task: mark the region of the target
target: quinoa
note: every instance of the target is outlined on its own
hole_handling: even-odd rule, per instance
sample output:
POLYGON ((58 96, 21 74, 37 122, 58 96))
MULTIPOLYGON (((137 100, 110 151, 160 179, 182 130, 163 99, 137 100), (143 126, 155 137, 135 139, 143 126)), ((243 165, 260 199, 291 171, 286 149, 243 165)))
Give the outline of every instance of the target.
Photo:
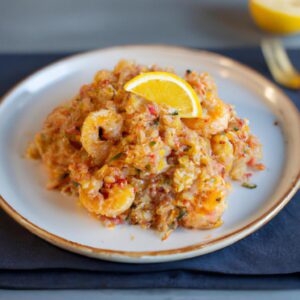
POLYGON ((138 74, 163 69, 154 65, 149 67, 123 60, 111 71, 103 69, 96 74, 92 83, 82 86, 77 95, 71 100, 54 109, 48 116, 42 128, 28 147, 27 154, 29 158, 38 159, 46 166, 49 177, 47 188, 78 196, 82 204, 90 213, 98 215, 103 224, 110 226, 123 223, 134 224, 158 230, 164 239, 179 226, 188 228, 207 229, 222 225, 222 215, 226 207, 226 196, 230 190, 231 180, 240 181, 243 186, 255 186, 249 183, 254 170, 263 170, 261 145, 256 137, 250 133, 249 121, 238 117, 233 107, 219 99, 216 86, 212 78, 206 73, 199 74, 188 69, 184 78, 197 93, 203 112, 201 119, 181 119, 171 107, 159 105, 125 91, 123 85, 138 74), (84 121, 96 111, 101 118, 109 117, 97 130, 88 128, 90 135, 83 137, 84 121))

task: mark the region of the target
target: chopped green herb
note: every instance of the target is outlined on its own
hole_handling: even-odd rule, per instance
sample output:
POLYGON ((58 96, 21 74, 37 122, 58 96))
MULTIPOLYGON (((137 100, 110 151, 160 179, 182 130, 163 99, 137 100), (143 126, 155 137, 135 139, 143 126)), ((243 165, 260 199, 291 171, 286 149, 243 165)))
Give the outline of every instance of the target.
POLYGON ((147 171, 150 171, 151 167, 150 163, 149 165, 148 163, 145 167, 147 171))
POLYGON ((157 126, 158 125, 159 125, 160 118, 159 117, 153 121, 153 124, 157 126))
POLYGON ((176 111, 174 111, 171 113, 169 114, 172 115, 174 116, 179 114, 178 111, 174 110, 176 111))
POLYGON ((191 74, 189 73, 193 72, 189 69, 187 69, 186 72, 187 74, 191 74))
POLYGON ((79 187, 80 185, 78 182, 72 181, 72 183, 75 187, 79 187))
POLYGON ((123 154, 123 152, 121 152, 112 157, 110 161, 113 161, 119 159, 123 154))
POLYGON ((184 208, 180 208, 180 209, 177 219, 178 221, 182 219, 187 213, 186 209, 184 208))
POLYGON ((151 147, 155 145, 156 143, 156 141, 152 141, 149 143, 149 147, 150 145, 151 147))
POLYGON ((128 214, 125 219, 126 222, 130 223, 131 218, 130 214, 128 214))
POLYGON ((255 184, 253 184, 247 183, 246 182, 242 184, 242 188, 243 187, 250 189, 254 189, 258 186, 255 184))
POLYGON ((238 131, 240 129, 236 127, 232 128, 235 130, 233 131, 238 131))

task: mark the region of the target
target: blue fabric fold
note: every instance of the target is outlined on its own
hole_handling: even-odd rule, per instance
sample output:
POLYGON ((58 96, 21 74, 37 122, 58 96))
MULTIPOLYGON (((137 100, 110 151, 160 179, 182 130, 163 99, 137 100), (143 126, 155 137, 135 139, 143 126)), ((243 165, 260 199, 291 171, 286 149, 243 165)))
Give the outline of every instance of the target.
MULTIPOLYGON (((275 289, 300 288, 300 193, 298 192, 284 209, 270 222, 262 228, 248 237, 222 250, 196 258, 176 262, 140 265, 115 263, 92 259, 67 252, 49 244, 28 232, 0 210, 0 288, 46 288, 50 289, 59 288, 161 288, 238 289, 275 289)), ((17 82, 37 69, 67 55, 68 54, 0 54, 0 96, 17 82)), ((240 48, 214 51, 235 59, 255 69, 270 79, 270 75, 259 48, 240 48)), ((300 91, 284 90, 300 110, 300 91)), ((293 50, 288 53, 300 70, 299 50, 293 50)))

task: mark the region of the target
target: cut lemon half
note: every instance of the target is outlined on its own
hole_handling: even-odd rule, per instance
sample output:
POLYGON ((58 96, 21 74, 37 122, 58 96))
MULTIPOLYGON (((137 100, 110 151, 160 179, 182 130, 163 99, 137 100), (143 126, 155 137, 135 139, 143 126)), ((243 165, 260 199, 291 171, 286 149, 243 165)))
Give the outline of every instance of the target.
POLYGON ((183 79, 171 73, 165 72, 149 72, 138 75, 125 84, 124 89, 127 91, 159 104, 165 104, 175 109, 180 117, 185 118, 193 118, 201 116, 202 111, 199 99, 196 93, 190 85, 183 79))
POLYGON ((249 5, 251 14, 255 22, 260 28, 269 32, 283 34, 288 34, 300 31, 300 0, 250 0, 249 5))

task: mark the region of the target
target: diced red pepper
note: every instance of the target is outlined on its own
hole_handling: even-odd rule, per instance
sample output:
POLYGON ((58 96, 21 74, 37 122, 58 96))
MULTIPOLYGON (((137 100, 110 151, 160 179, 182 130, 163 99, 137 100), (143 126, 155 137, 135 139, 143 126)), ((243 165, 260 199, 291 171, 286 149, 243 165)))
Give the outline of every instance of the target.
POLYGON ((157 112, 154 106, 153 105, 149 105, 148 108, 151 115, 157 116, 157 112))
POLYGON ((253 156, 247 163, 248 166, 252 167, 256 166, 255 165, 256 160, 253 156))
POLYGON ((123 178, 117 178, 116 180, 116 184, 118 184, 122 189, 124 187, 127 182, 127 180, 123 178))
POLYGON ((155 154, 152 153, 148 156, 152 159, 156 158, 155 157, 155 154))
POLYGON ((105 187, 109 189, 111 189, 113 185, 113 183, 105 183, 105 187))
POLYGON ((244 121, 240 119, 237 119, 237 121, 241 128, 244 124, 244 121))
POLYGON ((105 200, 106 199, 107 199, 109 195, 108 191, 104 190, 101 192, 105 200))
POLYGON ((106 79, 104 80, 103 81, 102 79, 101 84, 105 84, 103 85, 108 84, 110 83, 110 80, 106 79))

